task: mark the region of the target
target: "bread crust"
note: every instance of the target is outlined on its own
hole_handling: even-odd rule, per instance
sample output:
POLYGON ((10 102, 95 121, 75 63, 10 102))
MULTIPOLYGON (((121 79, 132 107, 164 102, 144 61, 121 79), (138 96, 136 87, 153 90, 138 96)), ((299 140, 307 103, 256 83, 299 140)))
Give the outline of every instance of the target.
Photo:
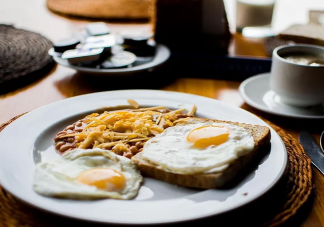
POLYGON ((227 121, 205 119, 199 118, 189 118, 178 122, 176 125, 182 125, 187 124, 208 122, 219 123, 227 123, 242 127, 249 131, 252 135, 254 140, 255 145, 253 150, 247 154, 242 156, 230 163, 228 167, 221 172, 215 173, 209 173, 189 175, 179 174, 168 172, 161 169, 157 166, 143 159, 140 152, 131 159, 136 163, 142 174, 144 176, 150 177, 173 184, 186 187, 198 188, 207 189, 220 188, 225 186, 232 182, 246 166, 254 160, 259 153, 265 151, 265 147, 270 144, 271 135, 269 128, 265 126, 253 125, 243 123, 227 121))

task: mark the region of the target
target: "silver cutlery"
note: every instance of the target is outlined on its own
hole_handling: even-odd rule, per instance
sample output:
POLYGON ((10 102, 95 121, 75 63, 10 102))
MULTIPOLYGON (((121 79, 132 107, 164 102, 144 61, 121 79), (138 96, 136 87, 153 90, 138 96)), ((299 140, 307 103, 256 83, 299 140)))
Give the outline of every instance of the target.
POLYGON ((324 176, 324 155, 321 149, 313 137, 309 132, 305 131, 301 131, 301 132, 299 135, 299 140, 303 147, 306 153, 310 158, 312 162, 312 163, 324 176))
POLYGON ((324 152, 324 130, 321 134, 320 139, 320 146, 323 152, 324 152))

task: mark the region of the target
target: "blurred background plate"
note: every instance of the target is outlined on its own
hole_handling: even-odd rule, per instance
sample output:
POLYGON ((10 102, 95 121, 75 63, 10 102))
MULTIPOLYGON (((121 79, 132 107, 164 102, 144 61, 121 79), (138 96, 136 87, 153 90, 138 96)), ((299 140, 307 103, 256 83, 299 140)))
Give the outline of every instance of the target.
POLYGON ((127 76, 134 75, 138 73, 146 72, 150 72, 154 70, 158 67, 160 66, 167 61, 170 57, 171 52, 170 52, 169 48, 162 44, 157 44, 156 47, 156 52, 152 60, 145 63, 125 68, 105 69, 99 69, 92 67, 78 66, 70 64, 68 61, 59 57, 53 57, 56 62, 61 65, 74 69, 78 72, 82 74, 88 74, 100 76, 127 76))

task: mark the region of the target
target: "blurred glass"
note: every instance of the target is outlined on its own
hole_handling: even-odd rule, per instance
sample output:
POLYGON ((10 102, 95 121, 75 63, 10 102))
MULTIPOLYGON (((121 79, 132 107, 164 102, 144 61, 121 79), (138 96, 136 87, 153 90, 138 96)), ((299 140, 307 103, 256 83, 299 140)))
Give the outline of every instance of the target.
POLYGON ((271 28, 272 17, 275 3, 275 0, 236 0, 236 31, 241 32, 243 36, 250 37, 264 37, 272 35, 271 28))

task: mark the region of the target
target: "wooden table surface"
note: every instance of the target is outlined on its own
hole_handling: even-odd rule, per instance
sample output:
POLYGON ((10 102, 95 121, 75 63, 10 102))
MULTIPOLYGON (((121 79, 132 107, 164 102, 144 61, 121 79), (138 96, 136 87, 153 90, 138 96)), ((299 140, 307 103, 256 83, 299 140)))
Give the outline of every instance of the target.
MULTIPOLYGON (((71 69, 60 66, 56 66, 49 74, 42 79, 32 84, 13 92, 0 96, 0 124, 7 121, 15 116, 55 101, 83 94, 104 90, 104 89, 91 86, 87 83, 71 69)), ((8 1, 0 0, 0 23, 13 23, 16 27, 23 28, 41 33, 52 41, 56 41, 69 36, 82 30, 88 21, 77 19, 65 18, 51 13, 45 6, 45 1, 35 0, 24 1, 20 0, 12 0, 8 1)), ((319 134, 324 128, 323 121, 299 120, 294 120, 272 116, 261 112, 245 104, 243 99, 239 95, 238 88, 241 82, 210 79, 180 78, 173 81, 161 88, 163 90, 184 92, 199 95, 216 99, 247 110, 253 113, 258 114, 278 125, 290 133, 296 138, 302 129, 307 129, 311 131, 318 140, 319 134)), ((308 209, 303 210, 305 218, 299 221, 298 225, 303 226, 324 226, 324 178, 314 167, 313 172, 315 188, 314 191, 314 198, 311 205, 308 209)), ((228 52, 232 55, 244 55, 264 57, 266 56, 262 40, 247 39, 235 33, 228 52)), ((129 23, 125 24, 109 23, 113 32, 126 29, 149 30, 150 26, 146 24, 133 24, 129 23)))

